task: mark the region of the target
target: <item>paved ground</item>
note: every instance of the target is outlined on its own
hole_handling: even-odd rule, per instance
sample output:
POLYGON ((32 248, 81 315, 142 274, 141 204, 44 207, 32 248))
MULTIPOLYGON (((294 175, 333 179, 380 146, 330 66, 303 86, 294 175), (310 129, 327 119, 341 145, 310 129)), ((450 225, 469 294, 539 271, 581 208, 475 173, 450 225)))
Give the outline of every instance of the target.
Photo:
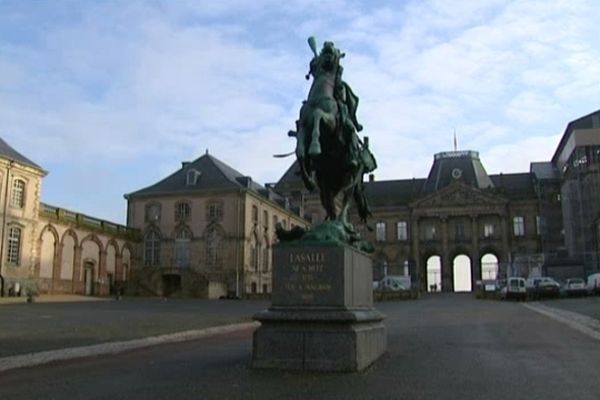
POLYGON ((249 368, 251 352, 251 330, 243 331, 175 345, 168 345, 111 356, 100 357, 8 372, 0 375, 0 399, 44 398, 49 399, 369 399, 562 399, 595 400, 599 399, 600 353, 599 341, 515 302, 478 301, 463 295, 430 296, 417 301, 380 303, 378 307, 387 315, 389 350, 378 362, 365 372, 353 374, 307 374, 273 371, 257 371, 249 368))
POLYGON ((74 302, 75 298, 70 297, 61 302, 46 302, 7 304, 0 305, 0 358, 8 356, 33 352, 94 344, 112 341, 118 341, 241 322, 249 321, 254 313, 267 307, 269 303, 257 301, 176 299, 165 300, 157 298, 127 298, 121 301, 94 301, 74 302))
POLYGON ((550 300, 542 302, 545 305, 579 313, 595 319, 600 320, 600 299, 599 295, 594 297, 590 297, 568 298, 556 300, 550 300))

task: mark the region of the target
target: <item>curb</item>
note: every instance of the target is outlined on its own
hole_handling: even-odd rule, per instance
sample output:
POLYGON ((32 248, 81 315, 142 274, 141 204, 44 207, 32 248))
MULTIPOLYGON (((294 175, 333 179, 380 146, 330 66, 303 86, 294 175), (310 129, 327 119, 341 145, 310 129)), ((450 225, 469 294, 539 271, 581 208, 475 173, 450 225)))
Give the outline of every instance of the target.
POLYGON ((191 330, 168 334, 124 341, 110 342, 93 345, 52 350, 0 358, 0 372, 21 368, 36 366, 58 361, 70 360, 80 358, 120 353, 136 349, 165 344, 176 343, 204 338, 220 334, 228 333, 247 329, 256 328, 261 324, 257 322, 247 322, 213 327, 197 330, 191 330))
POLYGON ((526 308, 562 323, 577 331, 584 334, 593 339, 600 340, 600 321, 582 314, 552 307, 547 306, 536 302, 537 303, 521 304, 526 308))

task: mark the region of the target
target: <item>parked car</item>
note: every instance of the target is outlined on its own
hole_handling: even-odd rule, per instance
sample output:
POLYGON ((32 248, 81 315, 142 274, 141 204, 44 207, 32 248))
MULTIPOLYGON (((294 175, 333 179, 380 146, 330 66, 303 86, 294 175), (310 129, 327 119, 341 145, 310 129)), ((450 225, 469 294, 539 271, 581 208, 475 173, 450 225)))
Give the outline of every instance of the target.
POLYGON ((537 278, 531 278, 527 280, 527 295, 531 298, 535 299, 546 298, 556 298, 560 296, 560 292, 561 286, 557 281, 550 277, 539 277, 537 278))
POLYGON ((566 280, 562 288, 562 294, 569 297, 572 296, 586 296, 587 292, 586 284, 584 280, 580 278, 571 278, 566 280))
POLYGON ((506 284, 500 288, 500 299, 512 299, 525 300, 527 296, 526 283, 525 278, 515 277, 511 277, 506 280, 506 284))
POLYGON ((410 280, 408 283, 404 277, 394 276, 385 276, 379 283, 377 289, 383 291, 399 291, 410 290, 410 280))
POLYGON ((587 281, 587 289, 589 294, 592 295, 600 295, 600 273, 596 273, 588 276, 587 281))

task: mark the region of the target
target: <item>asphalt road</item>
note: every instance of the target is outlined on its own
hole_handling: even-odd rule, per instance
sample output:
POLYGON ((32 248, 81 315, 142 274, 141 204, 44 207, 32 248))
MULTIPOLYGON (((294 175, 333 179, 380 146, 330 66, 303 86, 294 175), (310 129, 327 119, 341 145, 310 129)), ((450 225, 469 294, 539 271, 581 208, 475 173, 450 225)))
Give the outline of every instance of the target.
POLYGON ((597 400, 600 396, 600 347, 599 342, 562 324, 528 309, 516 302, 478 301, 463 295, 430 296, 417 301, 381 303, 377 306, 388 315, 387 322, 389 344, 387 353, 370 368, 362 373, 346 374, 324 374, 253 370, 249 368, 251 353, 251 331, 244 331, 181 344, 161 346, 112 356, 100 357, 8 372, 0 375, 0 399, 262 399, 546 399, 560 399, 597 400))
POLYGON ((253 314, 267 307, 269 303, 262 301, 211 300, 187 299, 127 298, 121 301, 115 301, 15 304, 5 304, 0 306, 0 358, 19 354, 87 345, 152 336, 239 322, 250 321, 253 314))

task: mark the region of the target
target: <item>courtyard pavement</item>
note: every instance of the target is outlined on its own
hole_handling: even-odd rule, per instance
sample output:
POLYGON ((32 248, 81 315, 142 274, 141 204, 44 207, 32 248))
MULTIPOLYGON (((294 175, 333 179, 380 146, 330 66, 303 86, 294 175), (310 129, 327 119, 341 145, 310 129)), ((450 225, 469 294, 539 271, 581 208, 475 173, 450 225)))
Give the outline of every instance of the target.
POLYGON ((253 314, 268 307, 269 303, 261 301, 217 300, 145 298, 125 298, 119 301, 109 298, 88 298, 81 296, 42 296, 33 303, 26 303, 24 299, 20 301, 4 302, 0 306, 0 358, 28 353, 122 341, 239 323, 250 322, 253 314))
MULTIPOLYGON (((599 339, 575 327, 578 321, 560 321, 550 315, 568 318, 557 306, 564 303, 575 308, 580 302, 567 300, 525 303, 521 302, 479 301, 469 295, 438 294, 424 297, 415 301, 385 302, 375 304, 387 316, 388 352, 365 372, 350 374, 324 374, 250 369, 253 329, 249 327, 200 339, 121 353, 0 372, 0 399, 44 398, 59 399, 221 399, 431 399, 494 400, 499 399, 598 400, 599 339)), ((95 307, 121 313, 120 307, 145 315, 149 320, 167 318, 164 313, 179 312, 181 319, 210 319, 220 313, 249 311, 248 317, 267 303, 235 301, 168 300, 166 306, 156 299, 135 299, 126 304, 111 302, 52 304, 57 309, 75 310, 80 318, 95 307)), ((46 319, 35 319, 31 326, 45 323, 46 319)), ((600 308, 600 297, 589 301, 600 308)), ((100 311, 96 318, 104 316, 106 311, 100 311)))

